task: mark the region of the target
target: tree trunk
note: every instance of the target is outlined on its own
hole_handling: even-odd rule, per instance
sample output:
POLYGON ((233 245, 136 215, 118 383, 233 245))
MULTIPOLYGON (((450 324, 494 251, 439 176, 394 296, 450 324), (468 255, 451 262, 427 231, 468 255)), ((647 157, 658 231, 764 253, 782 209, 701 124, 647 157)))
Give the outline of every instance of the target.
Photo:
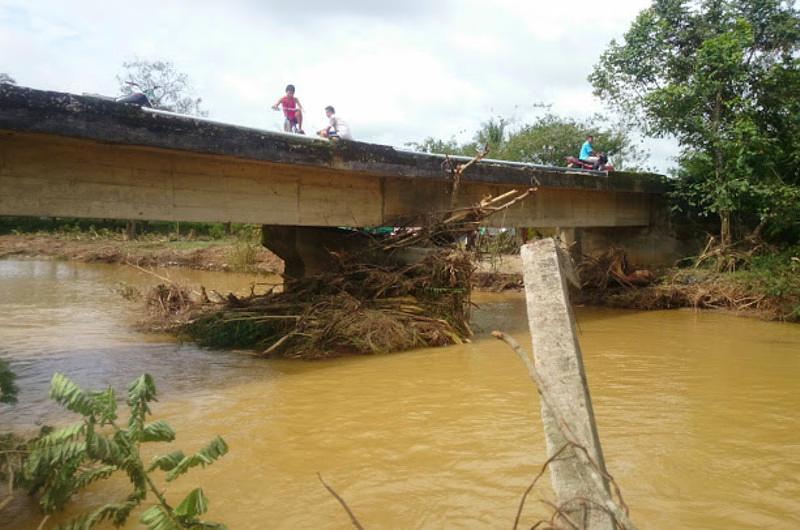
POLYGON ((731 243, 731 228, 730 223, 731 211, 725 210, 720 213, 721 230, 720 228, 721 244, 724 247, 728 247, 731 243))
POLYGON ((135 220, 128 220, 126 223, 125 238, 130 241, 136 239, 137 231, 137 225, 135 220))
MULTIPOLYGON (((719 88, 716 92, 715 104, 712 118, 715 132, 714 145, 714 159, 715 177, 717 185, 721 188, 725 186, 725 174, 723 170, 723 155, 721 145, 721 134, 720 127, 722 98, 719 88)), ((731 229, 730 225, 731 211, 727 208, 722 208, 719 213, 721 222, 720 233, 720 241, 723 248, 729 246, 731 242, 731 229)))

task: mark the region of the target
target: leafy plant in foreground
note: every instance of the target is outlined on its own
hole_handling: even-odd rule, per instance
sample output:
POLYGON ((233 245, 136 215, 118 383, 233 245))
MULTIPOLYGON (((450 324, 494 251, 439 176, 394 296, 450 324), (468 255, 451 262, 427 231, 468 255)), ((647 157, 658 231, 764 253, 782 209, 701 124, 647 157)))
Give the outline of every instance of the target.
POLYGON ((86 392, 61 373, 55 373, 51 382, 50 397, 67 409, 84 417, 80 421, 54 431, 36 441, 25 465, 25 472, 32 485, 32 492, 40 492, 40 504, 47 514, 62 509, 72 496, 93 482, 107 478, 118 471, 125 472, 133 489, 123 500, 105 505, 62 524, 59 528, 66 530, 83 530, 107 520, 116 526, 124 524, 131 512, 146 500, 148 493, 152 493, 156 502, 141 514, 140 520, 149 530, 222 529, 224 525, 201 521, 198 517, 207 511, 208 501, 200 488, 194 489, 174 508, 153 481, 152 474, 158 470, 165 472, 165 478, 168 483, 194 467, 209 465, 226 453, 228 448, 222 437, 216 437, 198 452, 187 456, 179 450, 155 457, 149 465, 144 464, 140 452, 140 444, 150 442, 172 442, 176 432, 163 420, 146 421, 151 412, 149 404, 156 399, 156 390, 152 377, 145 373, 129 385, 127 399, 130 415, 125 427, 118 423, 117 399, 111 386, 104 391, 86 392))

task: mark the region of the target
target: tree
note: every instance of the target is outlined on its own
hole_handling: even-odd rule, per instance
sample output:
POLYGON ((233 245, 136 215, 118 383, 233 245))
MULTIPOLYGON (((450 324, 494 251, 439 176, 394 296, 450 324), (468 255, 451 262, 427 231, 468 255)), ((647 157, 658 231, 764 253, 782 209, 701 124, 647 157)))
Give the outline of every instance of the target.
POLYGON ((5 73, 0 73, 0 84, 10 84, 15 85, 16 81, 9 74, 5 73))
POLYGON ((448 140, 443 140, 429 137, 420 142, 412 142, 406 143, 406 146, 412 148, 417 151, 428 153, 434 153, 451 155, 474 156, 474 150, 470 153, 465 152, 465 145, 473 145, 471 144, 459 144, 455 137, 448 140))
POLYGON ((137 59, 123 63, 124 72, 117 76, 121 92, 127 95, 139 90, 146 94, 155 108, 185 114, 207 116, 207 111, 201 109, 202 98, 194 96, 194 89, 187 74, 178 71, 172 62, 159 60, 151 61, 137 59), (138 84, 138 89, 132 83, 138 84))
POLYGON ((448 141, 429 137, 421 142, 410 142, 405 145, 423 152, 474 157, 477 152, 489 147, 490 157, 497 158, 497 152, 506 140, 508 127, 511 121, 501 117, 492 117, 481 124, 481 128, 474 134, 472 142, 460 143, 452 136, 448 141))
POLYGON ((757 217, 760 226, 767 222, 790 223, 800 219, 800 208, 795 200, 800 182, 800 102, 796 94, 800 93, 800 18, 792 2, 776 0, 752 0, 745 2, 730 0, 655 0, 651 6, 640 13, 620 43, 612 41, 589 78, 597 95, 655 136, 675 135, 682 148, 679 192, 691 204, 720 218, 720 240, 725 246, 731 243, 733 215, 757 217), (775 202, 768 199, 776 195, 787 199, 775 202))
POLYGON ((490 158, 557 166, 564 166, 566 156, 577 155, 581 144, 589 133, 595 137, 595 145, 609 155, 618 169, 641 170, 647 158, 646 153, 639 149, 624 128, 617 125, 605 126, 597 125, 608 121, 604 116, 596 115, 590 120, 582 121, 557 115, 546 105, 540 105, 546 112, 532 122, 512 128, 513 121, 501 117, 491 118, 482 124, 480 129, 474 134, 472 142, 460 144, 453 138, 447 141, 428 138, 421 143, 407 144, 419 151, 472 156, 480 149, 488 145, 490 158))
POLYGON ((625 129, 615 125, 603 127, 596 124, 608 121, 604 116, 596 115, 590 120, 584 121, 558 116, 548 110, 545 114, 511 134, 497 155, 504 159, 554 166, 562 166, 567 156, 576 156, 585 137, 590 134, 594 136, 594 145, 608 155, 617 169, 622 169, 631 171, 642 170, 647 158, 647 154, 638 148, 625 129))

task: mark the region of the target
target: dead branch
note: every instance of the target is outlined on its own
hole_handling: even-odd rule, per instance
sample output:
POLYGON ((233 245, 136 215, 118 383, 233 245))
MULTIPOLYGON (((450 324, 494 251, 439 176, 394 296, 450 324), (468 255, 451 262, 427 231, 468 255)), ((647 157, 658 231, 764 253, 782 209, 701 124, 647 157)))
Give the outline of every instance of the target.
POLYGON ((129 266, 143 273, 148 274, 157 278, 160 280, 169 284, 173 283, 173 281, 167 277, 159 275, 153 271, 144 268, 128 260, 124 260, 124 264, 129 266))
POLYGON ((334 489, 325 482, 321 474, 318 471, 317 475, 319 480, 322 484, 328 491, 340 504, 348 514, 354 527, 359 530, 364 530, 363 527, 345 501, 334 489))
POLYGON ((566 450, 569 446, 569 444, 565 444, 545 462, 539 472, 532 481, 524 493, 520 501, 514 523, 513 530, 517 529, 527 497, 533 489, 548 468, 550 464, 560 456, 562 452, 566 450))
POLYGON ((489 151, 488 144, 483 150, 478 152, 470 161, 464 164, 457 164, 454 169, 448 156, 446 160, 450 166, 451 170, 451 175, 453 179, 453 183, 451 191, 451 198, 450 207, 454 209, 458 199, 458 194, 462 175, 470 166, 484 158, 489 151))
MULTIPOLYGON (((566 513, 564 504, 559 506, 549 501, 541 499, 541 502, 549 506, 554 510, 549 521, 550 525, 554 528, 556 528, 555 523, 557 518, 567 522, 573 530, 580 530, 585 529, 587 525, 580 526, 572 520, 572 518, 566 513)), ((584 519, 586 518, 587 510, 583 509, 584 519)))

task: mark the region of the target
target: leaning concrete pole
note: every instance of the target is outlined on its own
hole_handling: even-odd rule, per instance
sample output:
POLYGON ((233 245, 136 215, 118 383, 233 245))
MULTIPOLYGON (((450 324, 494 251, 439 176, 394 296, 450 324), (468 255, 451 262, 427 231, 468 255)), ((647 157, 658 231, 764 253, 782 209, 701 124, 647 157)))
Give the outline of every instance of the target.
MULTIPOLYGON (((542 415, 548 456, 552 457, 570 441, 582 445, 600 469, 605 473, 605 465, 597 431, 580 348, 577 340, 574 317, 568 296, 567 275, 573 271, 565 253, 551 237, 524 245, 521 251, 528 316, 534 355, 534 364, 540 386, 542 415)), ((575 450, 564 450, 550 466, 551 481, 559 504, 575 499, 588 499, 604 507, 609 496, 608 485, 604 480, 588 480, 585 458, 578 458, 575 450)), ((613 519, 601 509, 590 510, 587 529, 614 529, 613 519)), ((566 513, 578 516, 585 509, 577 503, 567 506, 566 513)))

